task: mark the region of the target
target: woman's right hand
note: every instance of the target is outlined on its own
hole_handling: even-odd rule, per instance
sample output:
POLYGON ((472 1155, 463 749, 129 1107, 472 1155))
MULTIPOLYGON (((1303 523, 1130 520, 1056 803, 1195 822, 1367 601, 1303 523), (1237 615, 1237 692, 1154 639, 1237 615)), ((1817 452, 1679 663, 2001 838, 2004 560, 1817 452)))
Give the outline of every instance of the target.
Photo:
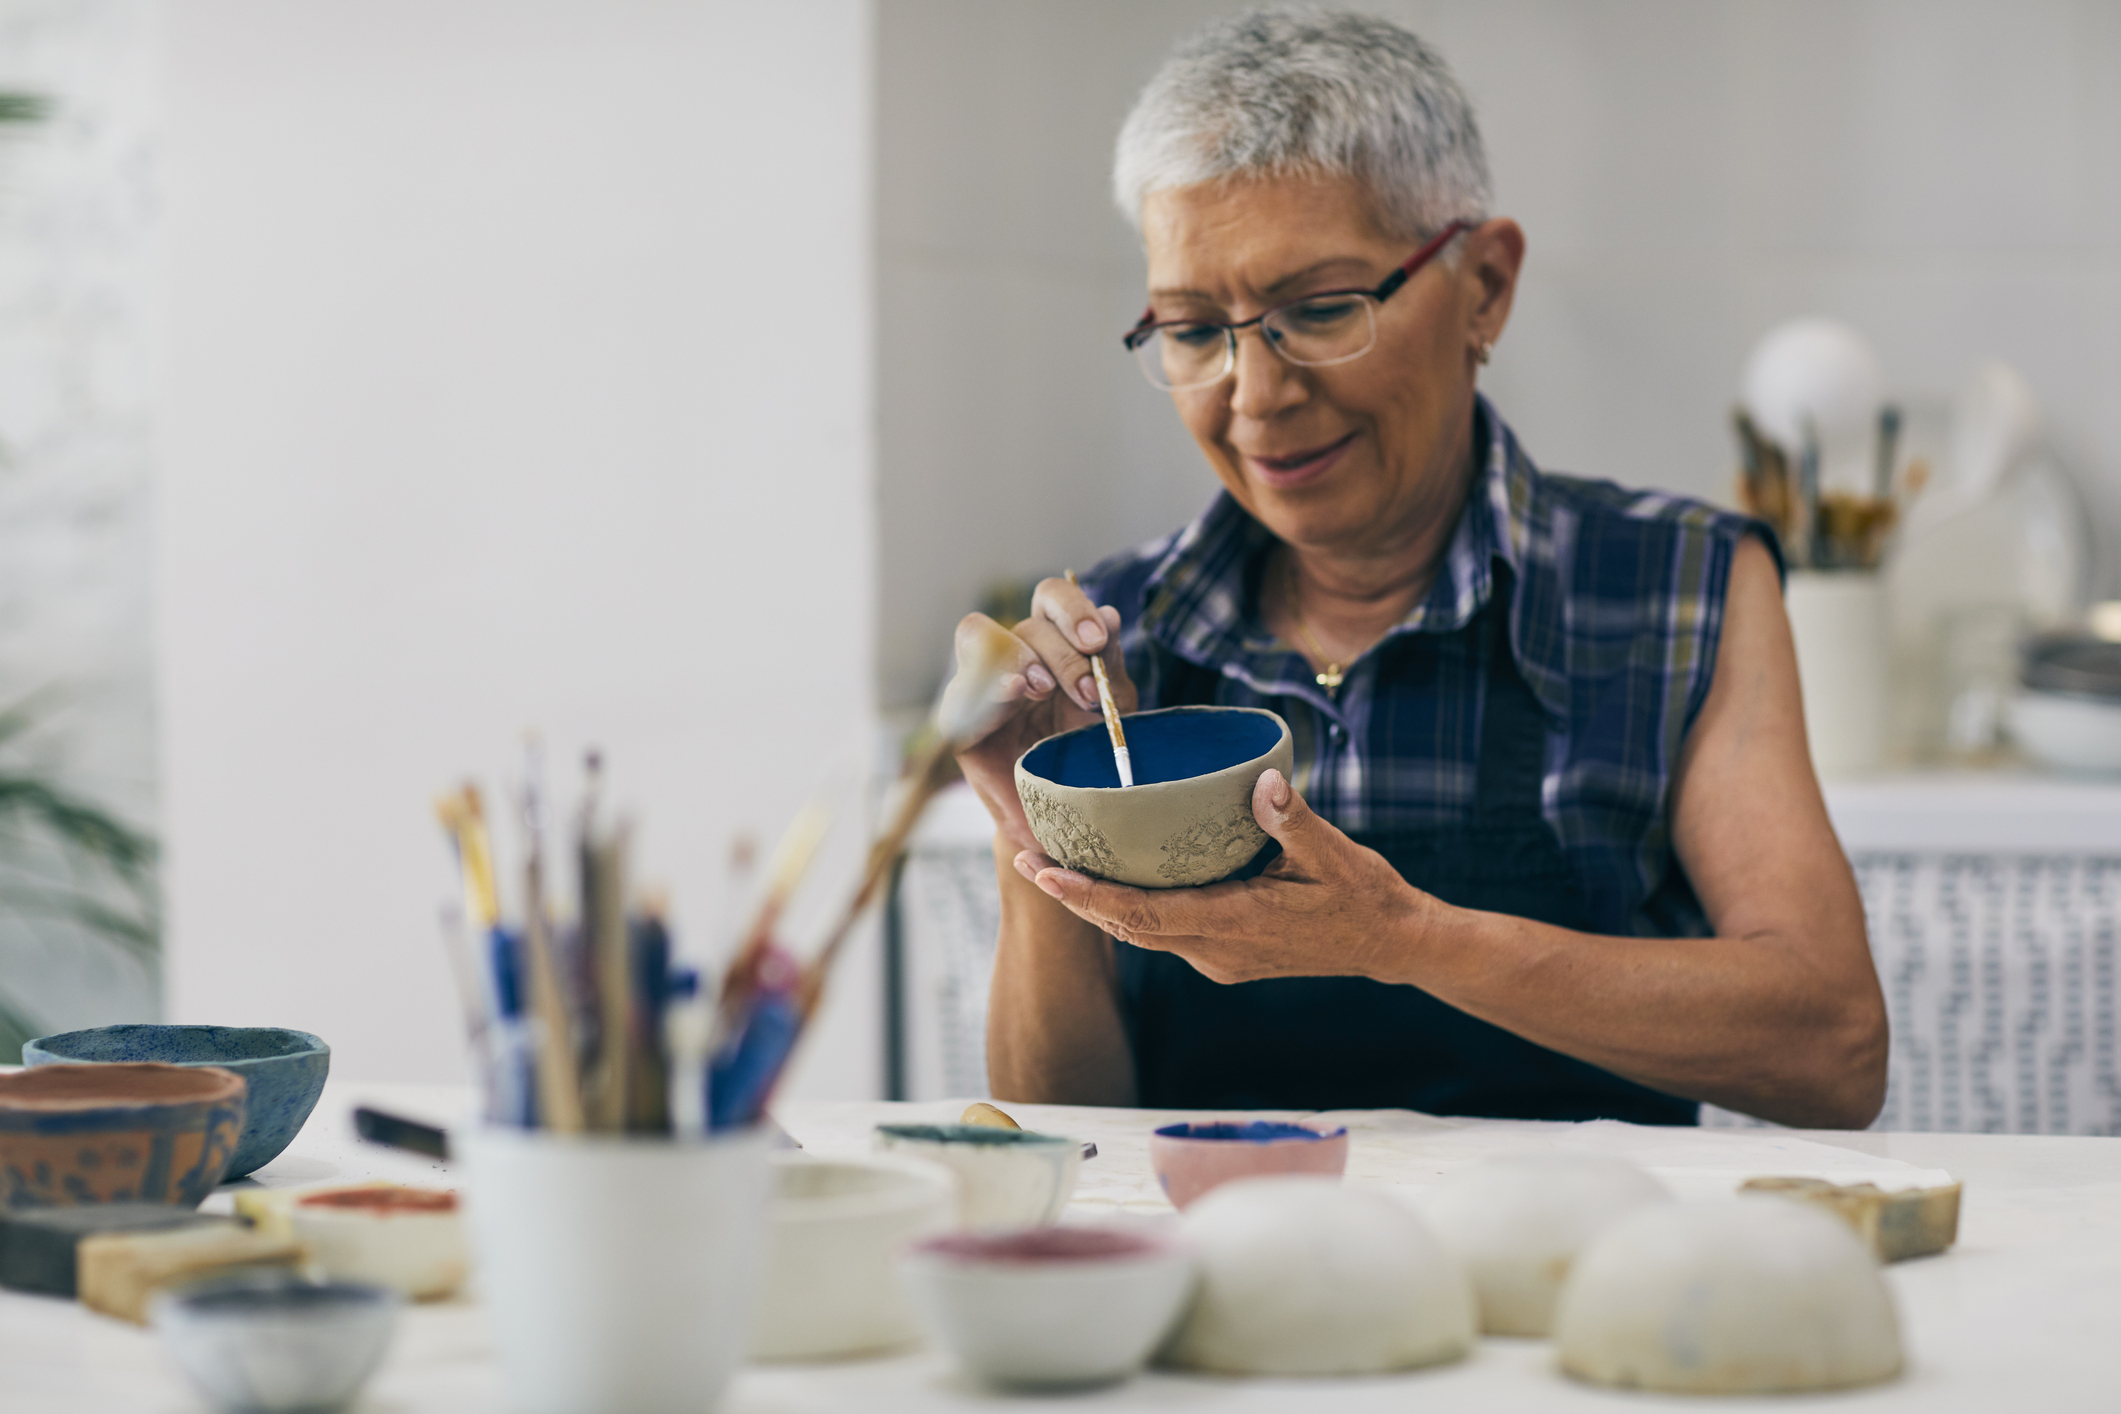
POLYGON ((956 633, 957 675, 946 690, 945 700, 986 698, 997 704, 984 733, 956 750, 961 770, 992 816, 999 834, 1018 851, 1041 849, 1026 820, 1013 778, 1014 762, 1026 749, 1047 736, 1100 721, 1101 710, 1090 658, 1103 659, 1118 709, 1122 714, 1134 711, 1138 699, 1119 648, 1121 617, 1117 608, 1095 606, 1081 588, 1064 578, 1047 578, 1034 590, 1030 615, 1009 632, 981 613, 966 615, 956 633), (984 648, 1005 633, 1016 641, 1000 653, 984 648), (978 673, 984 681, 967 680, 978 673))

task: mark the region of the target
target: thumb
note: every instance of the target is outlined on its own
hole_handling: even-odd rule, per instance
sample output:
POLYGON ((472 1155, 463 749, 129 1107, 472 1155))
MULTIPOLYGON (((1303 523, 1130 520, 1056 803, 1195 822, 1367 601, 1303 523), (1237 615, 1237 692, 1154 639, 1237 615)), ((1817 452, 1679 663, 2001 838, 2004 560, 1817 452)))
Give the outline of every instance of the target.
POLYGON ((1256 781, 1252 797, 1252 807, 1256 822, 1287 851, 1299 850, 1321 822, 1278 769, 1268 768, 1256 781))

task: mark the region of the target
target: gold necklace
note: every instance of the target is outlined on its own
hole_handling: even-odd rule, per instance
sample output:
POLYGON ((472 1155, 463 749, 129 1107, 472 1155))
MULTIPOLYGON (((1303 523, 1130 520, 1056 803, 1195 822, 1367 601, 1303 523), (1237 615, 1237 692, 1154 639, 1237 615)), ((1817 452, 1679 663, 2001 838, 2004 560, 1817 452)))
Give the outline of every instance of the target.
POLYGON ((1325 661, 1325 669, 1315 674, 1315 681, 1330 694, 1335 693, 1344 680, 1341 662, 1330 659, 1328 653, 1311 632, 1304 620, 1297 594, 1297 580, 1292 550, 1284 566, 1285 595, 1292 620, 1311 657, 1315 660, 1325 661))

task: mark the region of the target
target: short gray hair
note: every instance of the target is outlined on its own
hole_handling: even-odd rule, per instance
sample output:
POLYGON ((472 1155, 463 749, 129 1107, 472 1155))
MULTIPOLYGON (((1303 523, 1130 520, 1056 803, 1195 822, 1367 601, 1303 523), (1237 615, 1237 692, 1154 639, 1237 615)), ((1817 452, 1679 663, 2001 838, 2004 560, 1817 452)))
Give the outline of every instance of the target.
POLYGON ((1235 178, 1300 174, 1355 176, 1370 189, 1379 222, 1389 234, 1420 241, 1455 219, 1484 220, 1492 194, 1485 152, 1470 101, 1440 56, 1410 32, 1386 20, 1360 14, 1288 7, 1252 11, 1213 23, 1176 48, 1139 96, 1118 137, 1113 175, 1115 200, 1138 231, 1143 201, 1151 192, 1235 178))

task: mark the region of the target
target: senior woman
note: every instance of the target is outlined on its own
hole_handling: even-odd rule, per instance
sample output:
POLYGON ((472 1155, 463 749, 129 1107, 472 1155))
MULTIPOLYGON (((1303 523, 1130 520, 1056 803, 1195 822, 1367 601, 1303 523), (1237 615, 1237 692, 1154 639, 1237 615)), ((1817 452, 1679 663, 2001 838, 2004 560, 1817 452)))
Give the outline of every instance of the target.
POLYGON ((1486 160, 1468 101, 1437 55, 1396 25, 1356 15, 1267 10, 1218 23, 1175 52, 1139 99, 1118 140, 1115 189, 1147 253, 1149 309, 1125 341, 1198 443, 1223 488, 1199 519, 1164 540, 1038 587, 1001 682, 1002 717, 960 762, 994 819, 1003 909, 987 1040, 993 1093, 1018 1100, 1197 1108, 1407 1107, 1434 1113, 1691 1124, 1702 1100, 1795 1125, 1861 1127, 1883 1100, 1887 1026, 1858 896, 1813 780, 1773 538, 1760 524, 1673 496, 1541 473, 1475 382, 1510 313, 1526 240, 1515 222, 1490 215, 1486 160), (1013 759, 1039 738, 1098 719, 1090 656, 1106 663, 1122 710, 1201 703, 1273 708, 1296 739, 1294 780, 1266 771, 1251 800, 1273 861, 1255 876, 1199 889, 1139 891, 1056 866, 1031 835, 1010 778, 1013 759))

